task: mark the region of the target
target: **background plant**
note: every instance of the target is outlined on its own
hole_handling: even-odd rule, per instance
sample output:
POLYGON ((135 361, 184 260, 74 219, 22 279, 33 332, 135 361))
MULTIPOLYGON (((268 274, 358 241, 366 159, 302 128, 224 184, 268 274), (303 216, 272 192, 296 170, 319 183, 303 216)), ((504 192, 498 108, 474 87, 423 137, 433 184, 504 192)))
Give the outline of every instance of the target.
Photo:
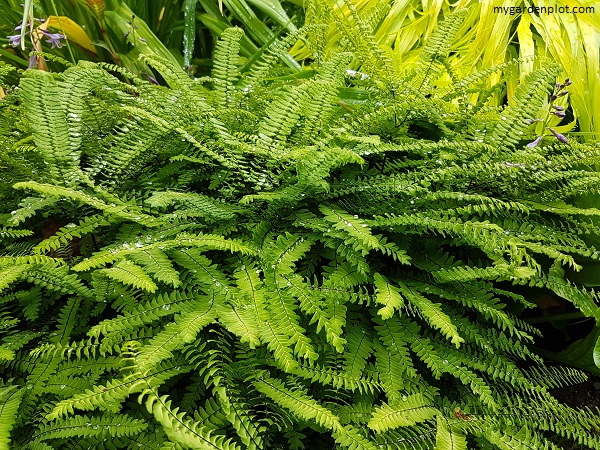
MULTIPOLYGON (((312 48, 299 41, 290 52, 298 59, 313 58, 330 55, 358 42, 373 39, 374 44, 389 52, 390 56, 400 61, 406 70, 418 63, 423 49, 442 19, 452 12, 466 8, 469 12, 452 46, 453 52, 448 59, 448 63, 456 74, 461 77, 500 65, 517 57, 521 58, 520 63, 507 69, 519 75, 499 84, 502 77, 501 71, 486 80, 487 88, 497 88, 492 103, 501 106, 505 95, 511 98, 520 80, 548 60, 556 61, 564 68, 566 76, 578 82, 570 91, 569 99, 572 106, 572 113, 578 121, 579 131, 585 140, 596 141, 600 116, 594 105, 600 95, 598 44, 600 37, 600 25, 598 11, 578 14, 500 14, 494 11, 494 7, 502 6, 507 7, 591 7, 589 2, 564 2, 528 1, 511 2, 464 0, 453 2, 444 0, 427 2, 415 1, 392 2, 375 0, 356 2, 342 0, 334 2, 316 0, 306 4, 306 23, 319 26, 312 48), (361 28, 363 32, 349 36, 346 29, 361 28)), ((575 124, 571 116, 562 122, 560 131, 572 130, 575 124)), ((442 87, 456 82, 447 74, 437 82, 442 87)), ((471 101, 476 102, 478 93, 471 93, 471 101)), ((357 60, 353 68, 361 68, 357 60)), ((552 126, 562 121, 556 120, 552 126)))
MULTIPOLYGON (((273 29, 278 27, 293 32, 296 28, 278 1, 270 2, 255 1, 250 4, 243 0, 221 2, 190 0, 167 1, 111 0, 80 0, 76 1, 54 0, 26 1, 24 5, 17 0, 1 0, 0 5, 0 32, 9 37, 16 34, 14 29, 24 17, 47 19, 45 26, 68 37, 64 48, 53 49, 52 53, 72 62, 81 60, 106 61, 125 67, 137 74, 146 72, 150 69, 137 59, 140 54, 156 54, 194 72, 206 72, 206 66, 210 67, 210 58, 214 44, 213 36, 218 36, 233 23, 243 25, 248 32, 242 44, 241 53, 246 57, 251 57, 264 45, 272 42, 275 35, 273 29)), ((42 48, 29 46, 25 49, 0 49, 0 53, 4 59, 23 68, 29 65, 29 52, 34 49, 41 52, 42 48)), ((289 55, 284 58, 292 65, 299 66, 289 55)))
MULTIPOLYGON (((467 0, 452 3, 445 0, 432 2, 408 1, 391 3, 385 0, 323 2, 319 0, 296 2, 230 0, 220 1, 180 0, 176 2, 127 0, 79 0, 73 3, 62 0, 43 0, 29 3, 40 17, 63 17, 62 28, 67 31, 73 45, 56 53, 72 61, 86 59, 110 61, 124 66, 136 73, 148 72, 149 68, 136 61, 139 54, 153 53, 176 60, 179 64, 200 75, 205 73, 210 60, 214 39, 232 24, 242 26, 246 31, 239 51, 244 58, 251 58, 284 30, 293 33, 306 17, 306 23, 314 26, 310 40, 312 48, 298 40, 290 54, 299 61, 327 57, 352 45, 364 45, 370 39, 408 70, 418 62, 422 50, 441 20, 454 11, 467 8, 469 12, 454 43, 448 63, 459 78, 519 58, 520 62, 505 69, 514 72, 502 80, 502 71, 487 79, 487 86, 495 89, 492 104, 501 105, 505 96, 511 98, 519 80, 549 59, 558 63, 565 69, 565 76, 575 81, 568 98, 572 107, 563 121, 555 119, 551 125, 560 132, 573 131, 576 123, 584 141, 596 141, 599 116, 593 105, 600 96, 598 56, 599 23, 597 14, 500 14, 493 11, 494 6, 521 7, 591 6, 584 2, 533 2, 528 0, 510 4, 467 0), (130 25, 132 13, 136 15, 136 23, 130 25), (348 34, 354 28, 361 31, 354 35, 348 34)), ((0 5, 0 30, 10 36, 23 13, 19 0, 1 0, 0 5)), ((26 67, 28 63, 27 53, 0 49, 0 53, 7 60, 26 67)), ((300 68, 291 56, 284 53, 281 57, 289 67, 300 68)), ((444 87, 455 81, 445 74, 437 83, 444 87)), ((469 94, 472 102, 477 102, 477 92, 469 94)), ((354 62, 350 68, 360 68, 360 63, 354 62)))
POLYGON ((3 213, 1 217, 4 252, 0 262, 3 379, 0 434, 1 444, 34 449, 144 446, 148 448, 412 448, 558 448, 566 439, 599 449, 596 412, 575 410, 555 401, 547 389, 586 379, 575 369, 547 366, 527 348, 537 331, 509 311, 533 306, 528 296, 537 289, 557 293, 594 321, 600 319, 596 294, 568 278, 599 257, 593 245, 598 229, 589 219, 599 211, 575 207, 570 200, 576 192, 596 190, 599 148, 570 140, 568 147, 551 137, 528 149, 536 131, 524 118, 540 116, 557 79, 559 69, 550 65, 531 73, 500 112, 482 101, 456 108, 491 72, 464 78, 444 91, 436 88, 434 75, 445 66, 448 45, 465 15, 461 13, 443 27, 423 53, 421 67, 408 78, 400 78, 397 66, 381 60, 376 47, 361 46, 321 61, 314 76, 304 79, 282 75, 276 64, 287 43, 277 43, 242 73, 237 62, 242 31, 228 29, 216 50, 212 78, 195 81, 165 58, 147 57, 144 62, 159 72, 169 87, 156 86, 125 71, 83 62, 56 75, 30 70, 2 102, 3 213), (360 105, 339 102, 339 92, 358 85, 368 96, 360 105), (354 77, 345 70, 354 59, 370 62, 370 78, 354 77))

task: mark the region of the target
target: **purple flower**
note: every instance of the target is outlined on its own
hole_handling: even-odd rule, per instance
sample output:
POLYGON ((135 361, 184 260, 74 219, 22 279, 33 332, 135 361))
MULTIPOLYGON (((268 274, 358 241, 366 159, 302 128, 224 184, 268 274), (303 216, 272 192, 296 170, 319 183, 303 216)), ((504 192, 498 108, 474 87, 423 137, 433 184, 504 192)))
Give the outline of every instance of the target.
POLYGON ((28 68, 31 69, 37 68, 38 66, 37 56, 33 54, 29 56, 29 63, 28 68))
POLYGON ((551 128, 548 128, 552 133, 559 141, 564 143, 568 143, 568 139, 563 135, 557 132, 551 128))
POLYGON ((20 45, 21 43, 21 36, 20 34, 18 35, 7 36, 10 45, 14 47, 16 47, 20 45))
POLYGON ((535 140, 525 146, 528 148, 533 148, 537 146, 543 137, 544 136, 540 136, 535 139, 535 140))
POLYGON ((51 33, 44 30, 43 33, 48 39, 45 41, 50 44, 52 49, 56 48, 60 48, 64 45, 63 44, 62 40, 66 38, 66 36, 59 33, 51 33))
POLYGON ((559 111, 556 111, 552 112, 552 114, 560 118, 563 118, 567 115, 563 112, 559 111))

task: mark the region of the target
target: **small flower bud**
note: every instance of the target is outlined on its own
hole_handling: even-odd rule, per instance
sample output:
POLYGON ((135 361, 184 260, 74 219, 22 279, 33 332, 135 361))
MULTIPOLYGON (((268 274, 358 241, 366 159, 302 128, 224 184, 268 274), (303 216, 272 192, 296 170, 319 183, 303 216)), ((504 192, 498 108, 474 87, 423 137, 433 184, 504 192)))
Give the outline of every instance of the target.
POLYGON ((528 148, 533 148, 537 146, 543 137, 544 136, 540 136, 535 139, 535 140, 525 146, 528 148))
POLYGON ((558 111, 564 111, 564 107, 557 105, 552 105, 552 109, 553 108, 558 111))
POLYGON ((156 78, 152 77, 150 74, 146 73, 145 74, 145 75, 149 80, 152 84, 158 85, 159 83, 156 78))
POLYGON ((568 90, 564 90, 557 94, 558 97, 561 97, 567 94, 568 94, 569 91, 568 90))
POLYGON ((551 128, 548 128, 552 133, 559 141, 564 143, 568 143, 568 139, 563 135, 557 132, 551 128))
POLYGON ((569 79, 571 78, 567 78, 565 81, 564 85, 566 86, 570 86, 572 83, 573 82, 569 79))

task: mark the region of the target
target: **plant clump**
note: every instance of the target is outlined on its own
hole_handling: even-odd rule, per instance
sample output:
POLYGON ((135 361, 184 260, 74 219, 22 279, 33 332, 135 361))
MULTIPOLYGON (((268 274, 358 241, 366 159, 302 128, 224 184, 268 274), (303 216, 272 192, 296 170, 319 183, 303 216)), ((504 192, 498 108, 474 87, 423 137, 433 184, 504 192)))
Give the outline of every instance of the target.
POLYGON ((237 63, 242 31, 228 28, 217 47, 212 78, 195 81, 163 58, 146 57, 167 86, 147 82, 113 66, 82 62, 58 74, 30 70, 0 105, 2 171, 8 174, 1 185, 0 333, 0 442, 19 448, 104 448, 277 449, 326 448, 373 449, 558 448, 572 440, 590 448, 600 448, 597 411, 573 409, 556 401, 548 389, 585 380, 583 371, 547 364, 529 348, 538 330, 518 317, 519 311, 535 306, 527 292, 551 291, 570 302, 586 316, 600 321, 597 293, 569 279, 600 255, 592 244, 598 237, 597 210, 578 208, 569 201, 576 193, 595 192, 600 148, 571 140, 526 146, 534 133, 522 117, 538 117, 559 74, 555 66, 542 67, 525 78, 508 106, 499 111, 463 101, 478 84, 478 75, 461 80, 444 91, 434 88, 431 69, 442 70, 448 33, 457 32, 452 22, 432 40, 417 74, 401 78, 391 62, 370 65, 362 78, 345 70, 354 57, 376 62, 370 47, 337 54, 320 65, 311 78, 272 74, 284 46, 276 43, 243 72, 237 63))

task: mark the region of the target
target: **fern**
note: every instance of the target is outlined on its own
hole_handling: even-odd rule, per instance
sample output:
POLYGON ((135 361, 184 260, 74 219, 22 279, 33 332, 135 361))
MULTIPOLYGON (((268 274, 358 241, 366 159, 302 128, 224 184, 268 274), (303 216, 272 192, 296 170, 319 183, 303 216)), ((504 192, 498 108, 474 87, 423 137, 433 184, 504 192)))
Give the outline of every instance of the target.
POLYGON ((47 424, 43 424, 34 434, 32 438, 34 440, 43 441, 59 437, 80 436, 90 437, 93 436, 107 436, 118 437, 141 433, 148 425, 143 420, 132 418, 125 415, 111 416, 100 417, 81 416, 53 421, 47 424))
MULTIPOLYGON (((598 412, 566 407, 553 398, 550 389, 586 380, 577 369, 547 365, 533 347, 541 332, 523 319, 540 292, 551 293, 588 318, 599 320, 594 263, 599 259, 597 211, 573 200, 578 193, 597 194, 599 148, 588 144, 526 146, 532 132, 524 119, 538 114, 557 72, 554 66, 541 66, 522 82, 511 103, 499 110, 485 103, 507 80, 491 90, 478 87, 495 71, 458 79, 446 60, 466 12, 457 13, 430 39, 416 73, 404 77, 370 36, 372 25, 388 6, 380 2, 363 18, 350 2, 341 2, 338 26, 345 51, 329 58, 318 39, 326 29, 310 27, 283 38, 241 68, 242 30, 228 29, 217 46, 211 78, 194 80, 160 56, 144 58, 169 86, 155 86, 115 67, 84 62, 55 73, 23 72, 20 87, 0 102, 0 241, 0 398, 0 446, 37 449, 58 448, 254 449, 271 448, 427 449, 504 448, 557 448, 564 438, 598 449, 598 412), (306 39, 318 59, 300 72, 277 65, 297 38, 306 39), (452 86, 445 89, 438 80, 446 70, 452 86), (347 71, 360 63, 365 77, 347 71), (468 104, 473 93, 480 103, 468 104)), ((326 19, 330 6, 312 1, 308 14, 326 19)))
POLYGON ((379 431, 385 431, 389 429, 404 426, 409 426, 433 418, 437 413, 437 409, 431 406, 422 395, 412 394, 398 401, 393 405, 385 405, 385 404, 373 411, 372 417, 368 424, 369 428, 379 431))
POLYGON ((215 50, 215 64, 212 75, 216 83, 215 90, 215 99, 218 105, 223 106, 231 103, 234 90, 233 86, 237 79, 237 74, 238 70, 236 62, 236 58, 239 52, 240 44, 240 40, 243 34, 242 30, 237 28, 231 28, 224 31, 220 41, 215 50))
POLYGON ((36 145, 50 166, 48 173, 48 179, 64 186, 73 186, 83 179, 83 175, 75 162, 79 160, 80 126, 78 119, 78 109, 70 110, 68 114, 66 108, 74 105, 56 103, 54 99, 61 98, 61 92, 59 86, 50 74, 36 71, 31 73, 30 77, 22 79, 22 84, 25 95, 30 99, 26 112, 28 120, 33 128, 33 134, 36 145), (38 106, 32 107, 36 100, 38 106))
POLYGON ((0 409, 0 448, 5 449, 10 449, 9 445, 11 441, 10 436, 10 432, 18 419, 17 414, 23 391, 14 386, 3 386, 0 391, 0 398, 2 401, 2 406, 0 409))

